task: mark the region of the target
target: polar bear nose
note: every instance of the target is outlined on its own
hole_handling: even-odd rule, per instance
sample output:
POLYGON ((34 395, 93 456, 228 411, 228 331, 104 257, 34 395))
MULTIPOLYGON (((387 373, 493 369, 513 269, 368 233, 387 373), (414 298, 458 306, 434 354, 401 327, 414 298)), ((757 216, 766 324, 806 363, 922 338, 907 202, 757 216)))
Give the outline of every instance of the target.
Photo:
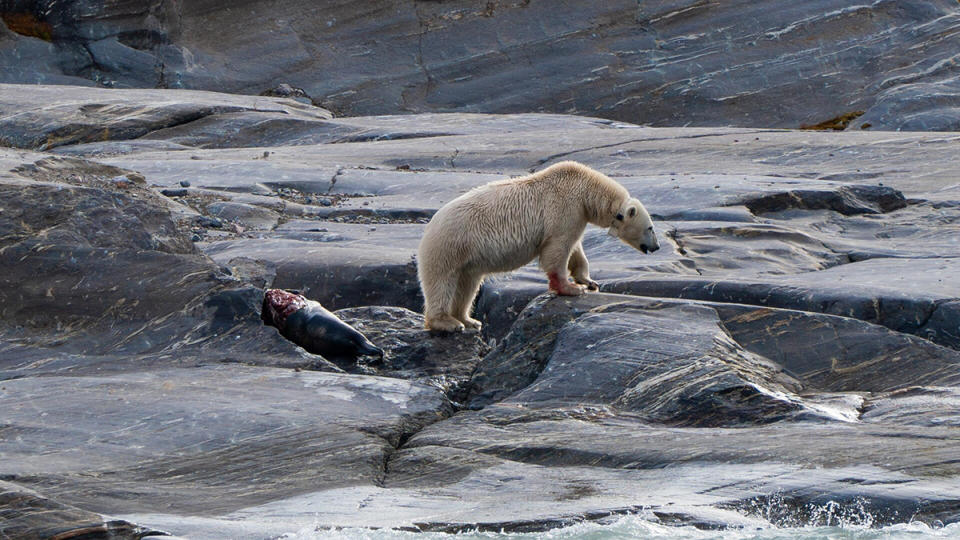
POLYGON ((651 253, 656 251, 659 249, 659 245, 653 245, 653 246, 648 248, 651 253))

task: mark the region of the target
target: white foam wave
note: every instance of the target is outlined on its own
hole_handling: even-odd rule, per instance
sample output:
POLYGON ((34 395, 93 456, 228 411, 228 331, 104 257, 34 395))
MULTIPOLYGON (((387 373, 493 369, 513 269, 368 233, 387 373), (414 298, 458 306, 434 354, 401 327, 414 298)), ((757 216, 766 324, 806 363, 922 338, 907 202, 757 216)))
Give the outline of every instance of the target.
POLYGON ((318 530, 307 528, 280 536, 284 540, 315 540, 319 539, 354 540, 492 540, 665 540, 911 540, 953 538, 960 538, 960 522, 942 527, 934 527, 918 522, 892 525, 880 528, 873 528, 854 526, 731 529, 715 531, 698 529, 690 526, 675 527, 654 522, 639 516, 632 515, 622 517, 608 523, 585 522, 544 532, 524 533, 472 532, 455 534, 439 533, 423 533, 381 529, 377 530, 353 528, 337 530, 318 530))

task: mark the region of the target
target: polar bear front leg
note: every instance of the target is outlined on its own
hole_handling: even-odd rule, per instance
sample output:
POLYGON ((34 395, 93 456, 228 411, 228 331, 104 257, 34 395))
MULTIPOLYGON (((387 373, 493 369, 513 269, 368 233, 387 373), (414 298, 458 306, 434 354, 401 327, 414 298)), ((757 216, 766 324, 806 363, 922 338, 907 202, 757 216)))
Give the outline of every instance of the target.
POLYGON ((568 263, 575 240, 561 238, 548 241, 541 250, 540 257, 540 266, 547 274, 549 282, 549 289, 562 296, 577 296, 583 294, 584 287, 569 282, 568 263))
POLYGON ((599 290, 599 284, 591 279, 589 275, 589 264, 584 252, 581 242, 577 242, 569 257, 568 268, 573 278, 576 283, 586 286, 588 290, 595 291, 599 290))

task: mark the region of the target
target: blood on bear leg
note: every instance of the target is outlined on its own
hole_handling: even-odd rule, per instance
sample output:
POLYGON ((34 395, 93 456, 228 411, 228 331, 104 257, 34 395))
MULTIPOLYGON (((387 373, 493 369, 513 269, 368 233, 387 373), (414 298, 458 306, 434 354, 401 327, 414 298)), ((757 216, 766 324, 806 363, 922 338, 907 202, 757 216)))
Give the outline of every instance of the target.
POLYGON ((550 290, 555 292, 559 295, 566 296, 577 296, 583 294, 583 287, 570 283, 568 280, 560 278, 558 274, 554 272, 548 273, 549 287, 550 290))

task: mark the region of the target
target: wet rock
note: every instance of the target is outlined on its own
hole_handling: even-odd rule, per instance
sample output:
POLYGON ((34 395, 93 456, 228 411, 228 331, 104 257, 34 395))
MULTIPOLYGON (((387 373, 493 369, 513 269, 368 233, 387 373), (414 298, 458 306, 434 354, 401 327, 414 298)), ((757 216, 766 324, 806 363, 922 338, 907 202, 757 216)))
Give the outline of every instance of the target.
POLYGON ((606 284, 604 291, 740 303, 835 314, 880 324, 896 331, 922 335, 937 343, 955 347, 957 339, 953 329, 957 327, 957 312, 951 309, 958 292, 948 277, 955 272, 958 260, 953 258, 907 259, 880 259, 857 262, 810 273, 743 280, 733 277, 718 279, 683 277, 667 279, 656 277, 620 280, 606 284), (943 309, 937 320, 932 316, 943 309))
MULTIPOLYGON (((643 503, 645 510, 674 516, 673 524, 706 522, 747 525, 743 520, 752 500, 773 494, 792 495, 805 502, 836 500, 833 513, 855 511, 856 497, 871 503, 875 525, 900 521, 904 510, 927 524, 954 514, 960 506, 954 490, 945 487, 943 481, 927 477, 931 455, 941 464, 954 440, 949 429, 922 428, 931 438, 923 442, 913 438, 918 428, 797 423, 727 429, 658 427, 601 409, 581 407, 531 411, 515 405, 497 404, 480 411, 459 413, 412 436, 401 453, 413 472, 429 475, 434 483, 445 474, 449 474, 445 489, 431 492, 463 498, 473 514, 489 511, 480 497, 470 497, 468 489, 526 499, 521 516, 538 514, 549 528, 557 518, 583 519, 596 514, 598 506, 630 512, 628 500, 643 503), (899 463, 898 473, 888 470, 892 455, 899 463), (740 509, 728 515, 717 511, 717 507, 740 509), (555 505, 553 511, 535 510, 539 505, 555 505), (634 485, 633 495, 623 498, 627 485, 634 485), (563 488, 568 493, 586 493, 581 497, 560 495, 563 488), (815 441, 818 451, 810 452, 811 441, 815 441), (910 452, 929 453, 922 458, 910 452)), ((450 513, 434 521, 465 524, 470 518, 450 513)), ((752 526, 770 522, 754 514, 752 526)), ((790 504, 771 508, 791 514, 790 504)), ((800 520, 801 511, 791 513, 800 520)))
POLYGON ((857 419, 862 397, 845 402, 814 395, 819 392, 882 392, 918 385, 956 385, 960 379, 960 353, 872 325, 839 317, 720 304, 695 305, 646 301, 598 294, 568 301, 546 295, 529 304, 500 345, 480 363, 470 383, 470 405, 475 408, 494 403, 550 408, 579 406, 612 407, 652 421, 678 425, 727 425, 764 423, 792 418, 857 419))
POLYGON ((276 228, 277 237, 268 243, 253 239, 226 240, 212 243, 205 249, 215 261, 225 263, 236 257, 250 257, 271 262, 276 268, 274 287, 300 291, 333 310, 362 305, 391 305, 419 311, 423 306, 413 258, 423 225, 396 224, 373 231, 363 225, 327 222, 318 228, 316 221, 291 221, 276 228), (314 249, 318 242, 324 246, 322 250, 314 249), (322 227, 323 232, 311 231, 322 227))
POLYGON ((715 306, 725 329, 731 337, 748 350, 768 358, 802 381, 806 389, 828 392, 885 392, 912 386, 955 386, 960 383, 960 352, 911 335, 891 331, 884 327, 849 318, 785 310, 719 304, 715 306))
POLYGON ((741 203, 755 214, 780 211, 789 208, 806 210, 827 209, 846 215, 885 213, 905 207, 907 203, 902 193, 886 186, 853 185, 844 187, 832 192, 794 190, 769 196, 763 196, 752 198, 748 197, 741 203))
POLYGON ((270 289, 276 274, 276 267, 268 261, 264 261, 245 257, 239 257, 228 261, 227 266, 233 276, 245 283, 248 283, 260 289, 270 289))
POLYGON ((55 538, 109 538, 137 540, 144 537, 164 534, 120 520, 107 520, 102 516, 44 498, 35 492, 8 482, 0 481, 0 520, 0 533, 6 537, 27 540, 55 538))
POLYGON ((802 388, 800 382, 786 374, 773 362, 744 350, 720 329, 720 320, 709 307, 673 306, 647 309, 640 312, 606 310, 582 315, 560 328, 546 365, 531 384, 500 403, 523 404, 528 407, 607 406, 656 422, 673 425, 708 426, 728 426, 776 422, 804 411, 803 402, 790 394, 802 388), (678 334, 685 336, 681 343, 676 340, 678 334))
POLYGON ((32 362, 48 357, 39 371, 75 372, 124 369, 118 357, 133 365, 214 361, 246 361, 306 367, 323 364, 323 360, 304 353, 263 328, 256 315, 262 294, 222 272, 219 266, 194 248, 188 228, 173 213, 170 201, 137 182, 123 189, 105 180, 116 173, 115 169, 72 157, 39 160, 18 170, 20 174, 0 179, 0 222, 7 233, 0 245, 5 272, 0 277, 0 332, 5 359, 0 367, 4 378, 20 376, 31 369, 32 362))
POLYGON ((862 419, 867 422, 922 426, 960 426, 960 395, 955 384, 950 387, 936 386, 930 387, 910 386, 872 399, 865 404, 862 419))
POLYGON ((371 366, 372 372, 381 375, 421 381, 436 385, 455 401, 463 400, 463 385, 471 376, 480 360, 488 350, 487 345, 478 334, 435 335, 425 330, 423 315, 403 308, 380 306, 368 306, 337 310, 335 315, 365 334, 369 339, 385 350, 382 362, 371 366))

